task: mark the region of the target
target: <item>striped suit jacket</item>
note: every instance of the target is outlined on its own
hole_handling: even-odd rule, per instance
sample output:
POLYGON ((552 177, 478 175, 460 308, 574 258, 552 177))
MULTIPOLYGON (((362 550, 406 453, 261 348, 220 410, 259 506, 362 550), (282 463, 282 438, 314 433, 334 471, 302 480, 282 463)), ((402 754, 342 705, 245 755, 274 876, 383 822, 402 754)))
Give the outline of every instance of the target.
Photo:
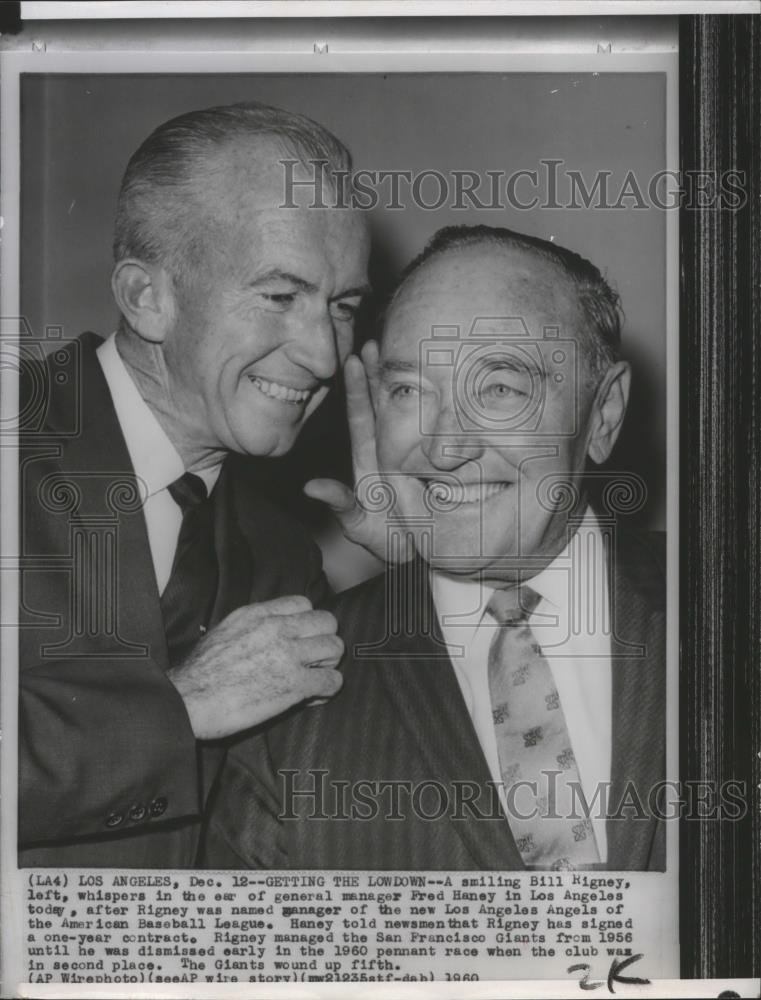
MULTIPOLYGON (((346 646, 343 689, 328 703, 288 714, 273 725, 238 742, 229 755, 214 795, 203 847, 203 864, 215 868, 317 869, 516 870, 524 867, 497 799, 486 762, 440 633, 423 563, 415 562, 370 580, 338 597, 335 610, 346 646)), ((612 572, 613 736, 612 774, 607 800, 608 870, 663 870, 665 866, 665 824, 647 802, 651 792, 665 777, 665 577, 657 536, 619 536, 612 572)))

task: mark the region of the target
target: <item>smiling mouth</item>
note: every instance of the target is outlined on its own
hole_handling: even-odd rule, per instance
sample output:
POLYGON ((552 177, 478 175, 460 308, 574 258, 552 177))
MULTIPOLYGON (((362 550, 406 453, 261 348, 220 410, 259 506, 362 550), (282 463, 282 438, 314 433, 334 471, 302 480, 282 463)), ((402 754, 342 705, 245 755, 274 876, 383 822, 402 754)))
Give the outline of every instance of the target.
POLYGON ((293 405, 299 405, 307 401, 312 394, 313 390, 307 389, 296 389, 262 377, 257 375, 248 375, 250 382, 265 395, 276 400, 293 405))
POLYGON ((421 480, 433 503, 438 507, 449 506, 453 508, 466 505, 474 505, 484 503, 508 489, 512 484, 508 482, 499 482, 477 483, 468 484, 447 482, 439 480, 421 480))

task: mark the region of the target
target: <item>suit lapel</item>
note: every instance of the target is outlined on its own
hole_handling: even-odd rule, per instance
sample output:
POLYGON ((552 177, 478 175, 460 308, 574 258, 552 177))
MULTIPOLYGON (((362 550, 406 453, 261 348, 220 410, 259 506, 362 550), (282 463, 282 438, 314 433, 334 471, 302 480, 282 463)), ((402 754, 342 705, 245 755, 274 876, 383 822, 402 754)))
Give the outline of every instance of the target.
POLYGON ((398 722, 408 733, 426 767, 428 777, 445 785, 450 805, 450 822, 473 860, 473 868, 516 870, 524 867, 514 843, 508 824, 494 796, 489 795, 491 776, 439 629, 426 569, 422 562, 416 560, 402 568, 388 571, 385 605, 392 599, 396 605, 384 619, 393 621, 392 633, 373 654, 384 657, 378 674, 395 711, 398 722), (481 812, 496 818, 475 818, 465 809, 463 819, 451 819, 453 787, 460 782, 475 783, 485 790, 479 805, 481 812))
POLYGON ((614 636, 612 644, 613 700, 612 739, 613 743, 610 804, 613 814, 607 821, 608 849, 608 870, 648 870, 657 822, 648 805, 649 792, 664 776, 665 746, 665 612, 654 609, 629 580, 625 556, 618 558, 611 578, 615 581, 612 597, 614 636), (626 807, 620 810, 621 818, 614 818, 619 805, 626 807))
MULTIPOLYGON (((123 655, 134 656, 145 655, 145 651, 166 669, 168 660, 160 602, 140 496, 140 485, 134 472, 105 378, 95 352, 102 341, 92 333, 80 337, 82 401, 80 434, 65 440, 61 461, 63 479, 74 484, 82 498, 70 516, 82 531, 95 518, 105 523, 118 523, 116 554, 118 562, 118 636, 117 643, 123 655)), ((249 546, 239 527, 239 485, 236 462, 228 458, 223 465, 214 493, 215 543, 219 567, 219 582, 210 624, 215 625, 233 609, 249 602, 252 573, 249 546)), ((53 431, 67 429, 64 413, 58 419, 53 405, 48 420, 53 431)))
MULTIPOLYGON (((168 662, 159 598, 142 507, 141 485, 135 475, 104 375, 95 353, 101 341, 93 333, 81 336, 81 427, 79 435, 64 440, 61 458, 61 483, 70 482, 80 499, 69 516, 71 525, 93 545, 104 546, 99 549, 103 561, 89 559, 76 592, 78 602, 85 602, 113 584, 115 599, 105 611, 106 619, 99 624, 98 633, 102 638, 83 636, 91 655, 94 641, 105 641, 110 655, 132 657, 149 656, 166 669, 168 662), (107 551, 106 534, 115 541, 112 558, 107 551), (116 608, 112 623, 107 618, 116 608)), ((56 410, 51 406, 48 425, 56 432, 56 410)), ((75 655, 72 648, 66 655, 75 655)))

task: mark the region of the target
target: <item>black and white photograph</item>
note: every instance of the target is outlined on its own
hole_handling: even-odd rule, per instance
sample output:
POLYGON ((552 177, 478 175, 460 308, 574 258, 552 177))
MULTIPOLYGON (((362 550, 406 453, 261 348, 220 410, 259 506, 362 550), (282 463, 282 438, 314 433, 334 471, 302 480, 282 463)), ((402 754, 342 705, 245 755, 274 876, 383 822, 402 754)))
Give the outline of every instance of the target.
MULTIPOLYGON (((469 981, 560 983, 605 994, 692 978, 717 979, 751 997, 757 954, 731 945, 708 965, 697 947, 717 884, 705 875, 731 841, 736 874, 752 860, 747 832, 758 827, 758 794, 749 788, 752 718, 732 713, 749 742, 714 766, 703 745, 712 726, 732 727, 715 685, 730 669, 703 658, 689 675, 685 650, 701 650, 695 531, 711 522, 699 499, 704 455, 685 450, 686 434, 715 434, 719 417, 697 419, 689 372, 701 367, 702 311, 686 338, 686 257, 705 218, 739 230, 757 193, 739 161, 714 156, 714 169, 689 169, 685 135, 686 18, 469 18, 455 54, 446 17, 426 42, 425 17, 371 31, 367 21, 209 22, 209 32, 154 29, 152 52, 137 21, 117 35, 40 32, 32 56, 4 51, 4 150, 3 477, 14 480, 12 521, 4 485, 3 583, 4 669, 3 880, 18 895, 12 932, 3 930, 3 979, 25 996, 51 996, 63 984, 155 984, 438 981, 456 997, 469 981)), ((745 711, 758 696, 749 630, 732 647, 747 652, 745 711)), ((731 896, 746 915, 759 904, 749 887, 731 896)))

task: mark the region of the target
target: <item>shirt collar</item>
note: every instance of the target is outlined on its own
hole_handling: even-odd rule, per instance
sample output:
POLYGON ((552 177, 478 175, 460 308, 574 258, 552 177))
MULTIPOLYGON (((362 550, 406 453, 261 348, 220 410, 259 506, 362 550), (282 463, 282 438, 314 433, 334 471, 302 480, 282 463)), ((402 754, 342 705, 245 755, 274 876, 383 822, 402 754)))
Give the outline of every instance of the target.
POLYGON ((477 580, 462 580, 431 570, 431 584, 434 602, 445 641, 450 645, 469 644, 478 628, 494 589, 477 580))
MULTIPOLYGON (((467 644, 479 626, 495 588, 488 586, 477 580, 460 580, 431 569, 431 584, 433 596, 445 639, 467 644)), ((589 506, 577 530, 560 553, 536 576, 525 582, 545 600, 558 609, 567 608, 570 600, 570 590, 574 576, 588 565, 589 535, 595 535, 592 551, 602 553, 602 539, 597 518, 589 506)))
MULTIPOLYGON (((569 539, 567 544, 558 556, 534 577, 525 582, 545 600, 558 609, 567 608, 570 602, 570 590, 573 578, 587 571, 590 565, 590 554, 602 555, 602 539, 597 519, 591 507, 587 508, 577 530, 569 539), (589 537, 594 535, 594 541, 589 537)), ((582 587, 581 593, 586 593, 586 587, 582 587)))
MULTIPOLYGON (((154 495, 182 476, 185 470, 182 459, 153 412, 142 396, 119 354, 116 344, 116 337, 113 333, 97 350, 97 355, 112 398, 115 410, 127 447, 135 473, 145 486, 146 497, 154 495)), ((210 494, 217 480, 221 466, 216 466, 197 472, 210 494)))

